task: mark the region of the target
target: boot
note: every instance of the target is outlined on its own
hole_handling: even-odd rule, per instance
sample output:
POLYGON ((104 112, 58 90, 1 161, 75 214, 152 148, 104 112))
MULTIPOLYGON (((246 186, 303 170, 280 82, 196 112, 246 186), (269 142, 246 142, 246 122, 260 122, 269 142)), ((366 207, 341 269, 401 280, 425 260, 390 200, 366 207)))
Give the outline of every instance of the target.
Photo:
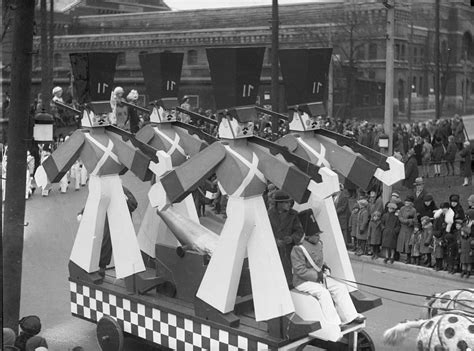
POLYGON ((464 184, 463 182, 462 186, 468 186, 469 184, 469 180, 466 176, 464 179, 464 184))

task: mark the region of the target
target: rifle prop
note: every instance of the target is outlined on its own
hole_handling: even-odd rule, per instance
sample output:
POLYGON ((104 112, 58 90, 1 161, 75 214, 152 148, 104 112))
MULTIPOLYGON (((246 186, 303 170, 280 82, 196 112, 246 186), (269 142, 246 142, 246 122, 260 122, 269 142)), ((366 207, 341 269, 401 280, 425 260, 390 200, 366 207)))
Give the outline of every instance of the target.
POLYGON ((359 153, 365 157, 371 162, 375 164, 383 170, 386 171, 390 169, 390 167, 386 161, 387 160, 387 156, 380 153, 365 146, 360 144, 354 140, 347 137, 338 133, 334 132, 324 129, 318 129, 313 132, 320 135, 325 136, 336 141, 338 145, 342 147, 347 146, 355 152, 359 153))
POLYGON ((186 110, 180 107, 176 107, 176 111, 186 114, 192 117, 194 117, 210 124, 218 126, 218 121, 216 120, 211 119, 205 116, 198 114, 198 113, 186 110))
POLYGON ((59 107, 63 108, 80 115, 82 114, 82 112, 78 110, 71 106, 65 104, 58 101, 53 101, 53 103, 59 107))
POLYGON ((186 123, 179 121, 174 121, 176 122, 172 122, 172 124, 180 127, 187 130, 191 135, 195 134, 203 140, 210 144, 214 142, 219 140, 219 139, 203 131, 203 130, 196 126, 186 123))
POLYGON ((320 167, 291 152, 290 152, 286 146, 279 145, 271 141, 255 136, 246 139, 249 141, 266 148, 270 150, 272 155, 279 154, 288 162, 292 163, 300 170, 308 175, 314 180, 318 183, 322 182, 322 178, 319 172, 320 167))
POLYGON ((160 162, 156 154, 157 150, 147 144, 142 142, 135 138, 135 136, 131 133, 122 129, 112 125, 107 125, 105 129, 116 134, 120 135, 124 141, 130 141, 133 145, 139 149, 146 155, 150 158, 152 162, 156 163, 160 162))
POLYGON ((259 112, 261 112, 284 120, 287 121, 289 120, 288 116, 285 115, 274 111, 270 110, 257 106, 255 106, 255 109, 259 112))
POLYGON ((139 106, 128 102, 126 101, 122 101, 120 102, 126 106, 136 109, 136 110, 144 112, 150 114, 152 111, 144 107, 139 106))

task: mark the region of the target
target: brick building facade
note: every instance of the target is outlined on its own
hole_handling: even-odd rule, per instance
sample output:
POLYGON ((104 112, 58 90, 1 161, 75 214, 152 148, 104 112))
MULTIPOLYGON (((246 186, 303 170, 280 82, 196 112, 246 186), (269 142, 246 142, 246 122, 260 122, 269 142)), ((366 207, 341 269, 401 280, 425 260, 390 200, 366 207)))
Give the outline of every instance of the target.
MULTIPOLYGON (((181 93, 192 96, 192 102, 197 107, 210 108, 214 106, 206 57, 205 48, 216 46, 267 46, 260 97, 263 104, 270 91, 271 6, 173 11, 130 12, 107 15, 87 12, 78 6, 75 10, 62 14, 61 23, 56 25, 54 64, 54 84, 68 87, 70 74, 69 52, 109 51, 120 52, 115 84, 144 93, 143 79, 137 56, 140 52, 176 51, 185 53, 181 93)), ((280 48, 323 47, 334 46, 334 114, 339 117, 366 116, 383 119, 383 107, 385 72, 386 10, 380 1, 349 0, 340 2, 280 5, 280 48)), ((412 85, 412 109, 428 109, 434 107, 434 65, 433 61, 434 25, 434 0, 396 0, 395 63, 394 97, 396 113, 406 111, 408 93, 412 85)), ((474 31, 474 10, 469 1, 441 0, 441 84, 444 106, 449 112, 462 110, 464 102, 468 110, 474 107, 474 46, 472 38, 474 31)), ((40 92, 40 56, 34 54, 34 92, 40 92)), ((285 110, 284 91, 280 86, 280 109, 285 110)), ((9 80, 8 72, 4 72, 4 89, 8 90, 9 80)), ((34 46, 38 49, 40 40, 36 36, 34 46)), ((87 0, 88 5, 101 2, 87 0)))

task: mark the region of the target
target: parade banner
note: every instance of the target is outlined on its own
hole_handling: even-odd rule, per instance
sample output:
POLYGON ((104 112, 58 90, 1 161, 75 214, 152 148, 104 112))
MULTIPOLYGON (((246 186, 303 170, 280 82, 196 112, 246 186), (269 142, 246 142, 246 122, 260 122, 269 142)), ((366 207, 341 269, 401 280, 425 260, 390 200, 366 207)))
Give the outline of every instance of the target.
POLYGON ((93 101, 104 101, 109 100, 112 92, 115 73, 116 62, 118 53, 71 53, 70 58, 74 79, 73 86, 77 100, 81 104, 93 101))
POLYGON ((151 101, 155 101, 163 98, 178 97, 184 53, 176 53, 164 52, 162 53, 139 54, 139 59, 145 83, 146 91, 150 102, 151 101))
POLYGON ((260 76, 262 68, 265 48, 261 47, 253 47, 249 48, 216 48, 206 49, 210 72, 216 104, 218 110, 241 106, 254 105, 257 98, 260 81, 260 76))
POLYGON ((316 49, 297 49, 279 50, 279 56, 280 66, 285 86, 285 91, 287 102, 289 106, 312 102, 323 102, 326 90, 327 92, 328 73, 332 52, 332 48, 320 48, 316 49))

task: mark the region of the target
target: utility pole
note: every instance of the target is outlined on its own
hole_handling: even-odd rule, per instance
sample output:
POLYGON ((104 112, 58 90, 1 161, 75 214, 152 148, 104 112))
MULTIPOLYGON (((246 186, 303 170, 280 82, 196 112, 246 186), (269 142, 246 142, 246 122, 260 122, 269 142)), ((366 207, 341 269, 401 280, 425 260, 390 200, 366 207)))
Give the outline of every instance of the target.
MULTIPOLYGON (((278 61, 279 39, 279 23, 278 4, 278 0, 272 0, 272 18, 271 23, 272 33, 271 56, 271 92, 272 110, 278 112, 280 111, 279 106, 279 66, 278 61)), ((273 138, 277 138, 279 122, 278 117, 272 115, 272 132, 273 138)))
POLYGON ((20 307, 23 244, 25 208, 26 160, 27 121, 29 113, 31 84, 34 12, 35 8, 35 0, 17 1, 14 16, 12 50, 11 92, 11 99, 8 138, 9 145, 8 154, 5 209, 4 218, 3 249, 4 259, 4 298, 3 302, 4 310, 4 326, 17 330, 18 326, 20 307))
POLYGON ((467 50, 465 50, 464 53, 463 73, 464 79, 463 77, 464 82, 463 97, 463 115, 467 114, 466 113, 467 102, 468 94, 468 89, 467 82, 468 84, 467 77, 467 50))
MULTIPOLYGON (((334 87, 333 78, 334 80, 333 73, 333 66, 334 54, 332 54, 329 66, 328 77, 328 93, 327 112, 327 116, 331 118, 333 117, 333 95, 334 87)), ((332 38, 332 24, 329 24, 329 47, 333 47, 332 38)))
POLYGON ((49 35, 48 56, 49 64, 48 69, 49 67, 50 88, 51 94, 52 92, 52 88, 54 84, 54 1, 50 0, 49 19, 49 35))
MULTIPOLYGON (((386 51, 386 74, 385 97, 384 129, 388 138, 388 148, 387 153, 390 157, 393 153, 393 103, 394 81, 394 44, 395 22, 395 0, 384 0, 384 5, 387 10, 387 20, 386 51)), ((391 192, 391 186, 386 186, 384 183, 383 190, 383 201, 384 203, 388 202, 391 192)))
POLYGON ((435 94, 435 116, 436 120, 440 119, 441 114, 440 107, 440 0, 436 0, 435 5, 435 43, 434 48, 435 70, 435 82, 434 86, 435 94))
POLYGON ((50 105, 52 85, 50 77, 49 53, 48 40, 48 21, 47 0, 40 0, 40 12, 41 18, 40 37, 40 41, 41 73, 41 104, 42 108, 46 110, 46 112, 50 113, 50 105))
POLYGON ((413 66, 414 57, 413 53, 414 49, 413 40, 413 21, 411 18, 410 35, 408 49, 409 60, 408 63, 408 70, 409 75, 408 80, 408 99, 407 118, 410 123, 411 119, 412 99, 413 66))

